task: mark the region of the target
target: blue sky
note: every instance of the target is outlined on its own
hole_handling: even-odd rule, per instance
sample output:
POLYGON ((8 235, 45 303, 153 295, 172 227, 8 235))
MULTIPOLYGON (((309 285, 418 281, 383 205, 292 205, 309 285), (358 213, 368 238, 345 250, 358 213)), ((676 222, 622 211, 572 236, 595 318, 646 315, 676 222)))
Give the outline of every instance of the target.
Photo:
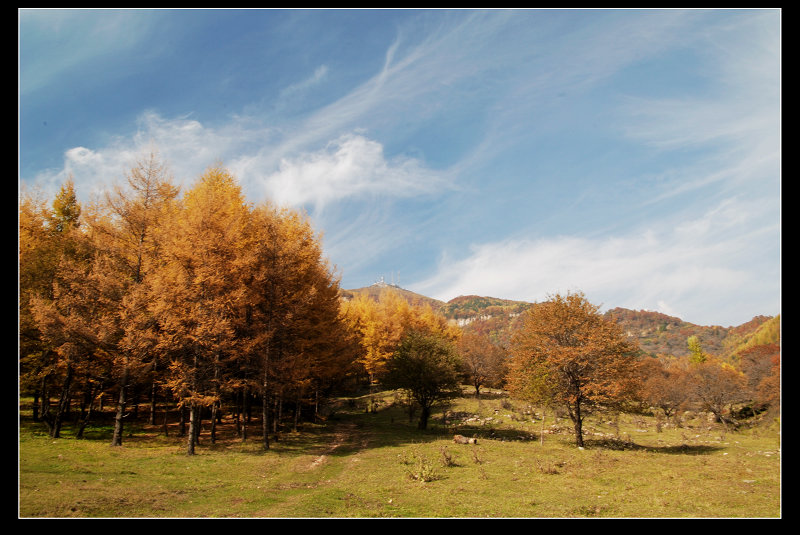
POLYGON ((207 167, 220 161, 237 176, 250 202, 272 201, 308 211, 345 288, 363 287, 381 279, 442 300, 472 294, 540 302, 555 293, 581 291, 604 311, 617 306, 658 311, 701 325, 738 325, 759 314, 778 315, 781 305, 781 10, 25 10, 19 10, 19 185, 53 194, 70 174, 83 200, 122 179, 138 157, 156 149, 178 183, 188 188, 207 167))

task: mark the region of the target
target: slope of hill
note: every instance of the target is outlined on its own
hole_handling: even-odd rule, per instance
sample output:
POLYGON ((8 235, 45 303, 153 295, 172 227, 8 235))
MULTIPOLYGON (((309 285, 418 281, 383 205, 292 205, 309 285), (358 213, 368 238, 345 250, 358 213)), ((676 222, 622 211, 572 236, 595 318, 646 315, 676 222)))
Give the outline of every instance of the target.
POLYGON ((657 312, 641 310, 637 311, 617 307, 606 312, 605 317, 619 323, 628 334, 637 338, 641 349, 650 354, 667 354, 677 356, 689 355, 687 340, 690 336, 697 336, 704 351, 711 354, 722 356, 729 355, 734 345, 730 339, 733 333, 749 333, 769 318, 757 317, 740 327, 703 326, 697 325, 657 312))
MULTIPOLYGON (((780 315, 762 321, 755 328, 748 331, 741 330, 733 332, 729 338, 731 345, 731 351, 733 355, 738 355, 753 347, 757 346, 776 345, 780 346, 780 332, 781 324, 780 315)), ((754 318, 754 321, 758 318, 754 318)))
POLYGON ((454 319, 464 323, 468 323, 478 318, 502 315, 517 315, 531 307, 531 303, 507 300, 496 298, 471 295, 469 296, 459 296, 449 301, 441 308, 440 312, 450 319, 454 319))
MULTIPOLYGON (((756 316, 750 321, 736 327, 706 326, 696 325, 662 313, 642 310, 633 310, 617 307, 604 313, 607 319, 617 322, 628 335, 637 339, 643 352, 653 355, 664 354, 678 356, 684 356, 689 354, 687 339, 691 336, 697 336, 705 352, 722 357, 729 357, 748 344, 771 343, 779 343, 779 333, 780 317, 756 316)), ((536 304, 527 302, 472 295, 457 297, 445 303, 386 283, 377 283, 370 286, 353 290, 342 290, 342 297, 347 299, 358 293, 365 293, 377 299, 381 291, 388 289, 398 292, 413 305, 429 304, 447 319, 458 325, 465 331, 484 335, 497 344, 507 347, 514 333, 521 325, 523 313, 536 304)))
POLYGON ((440 310, 445 317, 458 325, 465 331, 486 336, 495 344, 506 347, 510 344, 512 333, 518 329, 522 319, 522 313, 529 309, 534 304, 528 302, 508 300, 482 296, 470 295, 457 297, 447 302, 440 310))
POLYGON ((365 294, 376 300, 377 300, 382 292, 388 290, 394 291, 398 293, 408 301, 412 306, 421 306, 427 304, 437 311, 444 307, 444 302, 418 294, 409 290, 404 289, 398 286, 382 282, 378 282, 369 286, 360 288, 340 291, 342 298, 346 300, 352 299, 357 294, 365 294))

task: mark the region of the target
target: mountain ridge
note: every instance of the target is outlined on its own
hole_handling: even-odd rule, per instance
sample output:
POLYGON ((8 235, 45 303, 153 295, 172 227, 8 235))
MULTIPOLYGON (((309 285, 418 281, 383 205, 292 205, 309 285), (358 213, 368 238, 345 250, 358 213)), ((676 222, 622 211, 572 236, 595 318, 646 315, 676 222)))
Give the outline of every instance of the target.
MULTIPOLYGON (((756 315, 749 321, 737 326, 699 325, 660 312, 616 307, 603 313, 604 317, 618 323, 629 336, 637 339, 640 347, 644 352, 655 356, 661 354, 683 356, 689 354, 687 340, 691 336, 697 336, 705 352, 721 356, 734 355, 740 346, 752 338, 763 324, 777 320, 779 324, 779 317, 756 315)), ((364 293, 377 300, 382 291, 389 290, 396 291, 413 305, 428 305, 453 323, 459 325, 463 330, 487 336, 495 343, 505 346, 509 344, 514 331, 521 327, 522 313, 536 304, 531 302, 474 295, 461 295, 446 302, 419 294, 392 284, 380 282, 367 287, 341 291, 344 299, 351 298, 358 293, 364 293)))

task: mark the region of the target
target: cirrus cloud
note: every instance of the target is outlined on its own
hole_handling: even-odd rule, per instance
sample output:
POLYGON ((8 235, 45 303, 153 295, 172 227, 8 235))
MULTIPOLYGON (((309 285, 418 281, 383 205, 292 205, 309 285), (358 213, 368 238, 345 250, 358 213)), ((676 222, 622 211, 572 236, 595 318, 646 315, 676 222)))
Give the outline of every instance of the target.
MULTIPOLYGON (((772 247, 777 251, 776 227, 754 225, 755 221, 768 208, 755 201, 728 199, 696 219, 659 230, 648 230, 601 239, 570 236, 537 239, 515 238, 472 246, 468 255, 460 259, 443 258, 436 273, 410 289, 446 301, 459 295, 476 294, 535 302, 555 293, 582 291, 591 301, 601 305, 655 310, 699 324, 741 324, 742 311, 733 307, 723 310, 722 303, 761 303, 761 310, 768 311, 780 306, 773 300, 780 283, 780 276, 771 262, 752 263, 751 251, 772 247)), ((759 309, 750 310, 750 304, 747 311, 757 315, 759 309)))

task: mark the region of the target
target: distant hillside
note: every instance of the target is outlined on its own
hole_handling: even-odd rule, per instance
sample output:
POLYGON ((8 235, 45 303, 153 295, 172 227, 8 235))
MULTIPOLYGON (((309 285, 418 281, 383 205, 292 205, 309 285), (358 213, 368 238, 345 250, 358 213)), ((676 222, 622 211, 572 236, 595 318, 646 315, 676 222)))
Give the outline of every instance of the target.
MULTIPOLYGON (((618 307, 603 314, 607 319, 617 322, 628 335, 637 339, 642 350, 651 355, 665 354, 677 356, 689 355, 687 340, 690 336, 697 336, 705 352, 723 357, 734 355, 750 345, 766 343, 779 343, 780 337, 779 329, 780 317, 756 316, 750 321, 736 327, 706 326, 696 325, 662 313, 642 310, 637 311, 618 307)), ((343 299, 351 298, 357 293, 365 293, 377 299, 381 291, 388 288, 398 292, 413 305, 430 304, 432 308, 466 331, 488 336, 495 343, 507 347, 515 331, 521 326, 523 313, 536 304, 527 302, 472 295, 457 297, 445 303, 386 283, 377 283, 368 287, 352 290, 342 290, 343 299)))
POLYGON ((772 345, 770 344, 780 345, 780 314, 760 323, 755 329, 748 332, 742 331, 738 331, 731 334, 730 339, 732 350, 732 354, 738 355, 755 346, 772 345))
POLYGON ((364 294, 369 296, 377 301, 382 291, 389 290, 395 291, 405 298, 412 306, 419 306, 427 304, 437 311, 444 305, 444 302, 418 294, 409 290, 403 289, 398 286, 382 282, 379 282, 372 285, 362 288, 346 290, 341 290, 340 293, 343 299, 351 299, 357 294, 364 294))
POLYGON ((457 297, 444 304, 441 311, 447 317, 467 323, 478 318, 483 317, 502 315, 517 315, 531 307, 531 303, 519 301, 513 301, 490 297, 484 297, 471 295, 457 297))
POLYGON ((443 305, 440 311, 444 316, 461 327, 465 331, 487 336, 495 344, 507 347, 510 343, 513 332, 518 328, 521 321, 521 315, 532 306, 532 303, 488 297, 470 295, 456 297, 443 305))
POLYGON ((615 308, 605 313, 606 318, 611 319, 619 323, 628 334, 637 338, 641 349, 650 354, 666 354, 678 356, 689 355, 687 340, 690 336, 697 336, 704 351, 711 354, 721 356, 729 356, 742 339, 756 330, 758 326, 771 318, 764 316, 757 316, 751 321, 737 327, 705 326, 696 325, 662 313, 642 310, 638 311, 621 308, 615 308))

